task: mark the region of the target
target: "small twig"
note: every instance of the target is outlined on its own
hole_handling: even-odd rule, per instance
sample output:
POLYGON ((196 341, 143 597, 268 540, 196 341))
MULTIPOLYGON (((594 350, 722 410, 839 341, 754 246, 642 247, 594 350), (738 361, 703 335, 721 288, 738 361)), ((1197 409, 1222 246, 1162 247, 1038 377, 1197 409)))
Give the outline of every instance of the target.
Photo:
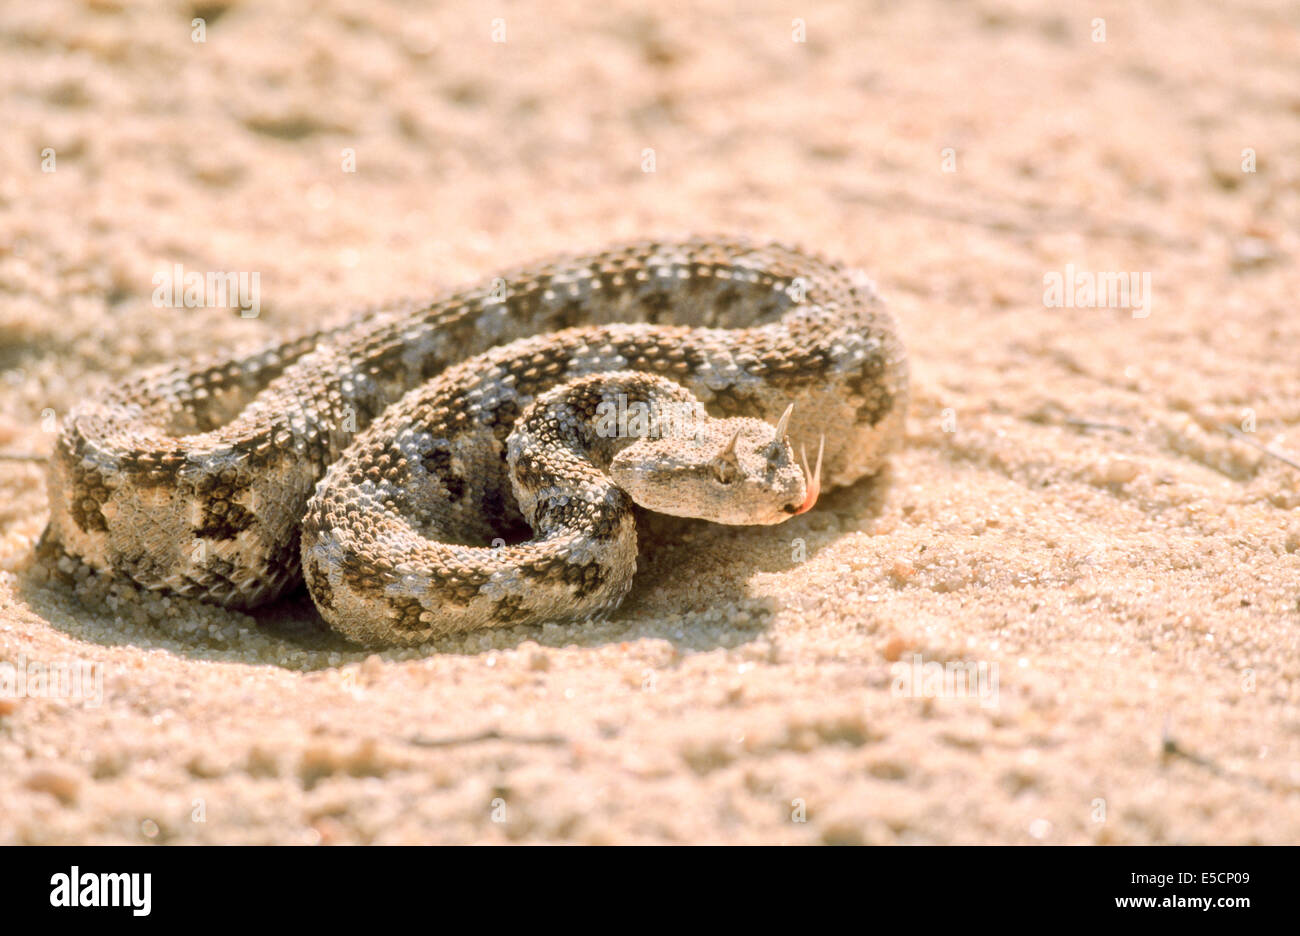
POLYGON ((1276 782, 1227 769, 1207 757, 1195 753, 1182 746, 1172 735, 1168 717, 1162 732, 1161 753, 1164 758, 1178 757, 1206 770, 1213 775, 1223 780, 1241 782, 1262 789, 1273 791, 1294 792, 1300 788, 1293 784, 1276 782))
POLYGON ((1162 739, 1162 754, 1171 757, 1181 757, 1197 765, 1209 770, 1216 775, 1221 777, 1227 775, 1223 768, 1206 758, 1182 747, 1178 741, 1171 736, 1167 735, 1162 739))
POLYGON ((1116 431, 1127 435, 1132 433, 1131 429, 1124 425, 1090 421, 1073 417, 1066 417, 1064 421, 1067 425, 1078 428, 1085 429, 1100 429, 1116 431))
POLYGON ((1257 441, 1233 425, 1225 423, 1220 427, 1234 437, 1247 444, 1295 469, 1300 471, 1300 463, 1293 458, 1283 454, 1257 441))
POLYGON ((493 728, 475 734, 435 738, 418 736, 408 739, 411 744, 423 747, 440 748, 491 741, 502 741, 526 744, 553 745, 562 745, 567 743, 567 739, 559 735, 508 735, 493 728))

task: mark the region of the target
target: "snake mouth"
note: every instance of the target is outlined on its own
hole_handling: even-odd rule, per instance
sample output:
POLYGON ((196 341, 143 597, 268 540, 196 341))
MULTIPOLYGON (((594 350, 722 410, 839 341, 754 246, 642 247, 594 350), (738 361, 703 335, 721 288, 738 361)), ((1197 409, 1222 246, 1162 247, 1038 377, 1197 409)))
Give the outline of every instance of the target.
POLYGON ((801 453, 802 467, 805 477, 807 494, 802 504, 792 511, 792 515, 796 516, 808 511, 815 505, 820 493, 820 478, 823 459, 825 438, 823 433, 820 440, 815 470, 809 472, 805 448, 801 444, 801 453))

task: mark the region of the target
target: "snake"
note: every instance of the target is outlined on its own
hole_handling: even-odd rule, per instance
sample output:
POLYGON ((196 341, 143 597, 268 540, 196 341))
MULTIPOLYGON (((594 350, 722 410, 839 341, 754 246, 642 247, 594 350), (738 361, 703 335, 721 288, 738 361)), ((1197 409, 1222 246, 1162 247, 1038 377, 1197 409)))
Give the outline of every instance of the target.
POLYGON ((893 318, 866 273, 789 245, 718 236, 619 243, 589 254, 552 257, 425 300, 394 301, 334 325, 249 351, 155 365, 74 406, 63 420, 48 467, 49 541, 99 574, 124 577, 139 587, 247 611, 304 584, 328 627, 362 647, 406 646, 477 629, 607 617, 619 607, 636 577, 639 517, 648 512, 742 526, 778 524, 809 510, 822 492, 879 474, 901 436, 908 397, 907 359, 893 318))

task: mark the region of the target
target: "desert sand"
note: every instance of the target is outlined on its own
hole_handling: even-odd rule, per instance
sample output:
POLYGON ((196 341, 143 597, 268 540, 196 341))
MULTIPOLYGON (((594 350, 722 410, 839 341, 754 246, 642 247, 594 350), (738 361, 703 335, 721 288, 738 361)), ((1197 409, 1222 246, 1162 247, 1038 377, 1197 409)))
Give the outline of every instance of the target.
POLYGON ((11 843, 767 842, 780 843, 1300 843, 1300 470, 1275 456, 1300 453, 1300 84, 1300 9, 1290 0, 1221 4, 1159 2, 629 3, 154 2, 50 0, 0 9, 0 451, 46 455, 70 406, 147 365, 269 341, 392 299, 437 292, 537 258, 628 238, 721 232, 792 242, 867 270, 891 305, 910 351, 914 387, 907 439, 880 480, 831 493, 810 513, 773 528, 674 525, 645 538, 636 588, 612 621, 483 632, 399 652, 360 652, 327 633, 304 595, 246 615, 84 577, 35 555, 49 510, 40 462, 0 461, 0 665, 85 665, 93 691, 59 699, 31 684, 0 699, 0 841, 11 843), (155 307, 153 276, 174 269, 259 272, 260 311, 155 307), (1049 301, 1053 273, 1149 273, 1142 303, 1049 301), (983 673, 982 693, 909 679, 916 661, 983 673))

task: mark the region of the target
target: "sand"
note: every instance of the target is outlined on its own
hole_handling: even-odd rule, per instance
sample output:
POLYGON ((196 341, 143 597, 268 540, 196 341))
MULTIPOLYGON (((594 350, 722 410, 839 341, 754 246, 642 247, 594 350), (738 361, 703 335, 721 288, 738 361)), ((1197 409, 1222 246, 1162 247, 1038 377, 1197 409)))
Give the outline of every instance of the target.
POLYGON ((689 842, 866 843, 1279 843, 1300 841, 1300 473, 1261 449, 1300 453, 1300 320, 1295 313, 1300 232, 1300 15, 1291 0, 1239 4, 994 2, 665 4, 437 4, 145 3, 49 1, 0 9, 0 451, 46 454, 69 406, 150 363, 272 339, 398 296, 429 294, 538 257, 632 237, 718 231, 792 241, 869 270, 893 308, 911 352, 914 386, 907 441, 882 479, 828 495, 814 512, 769 529, 673 525, 646 539, 634 594, 609 623, 498 630, 406 651, 366 654, 330 637, 302 596, 246 616, 71 576, 34 554, 49 513, 40 464, 0 462, 0 664, 85 664, 82 697, 52 698, 32 684, 0 700, 0 841, 11 843, 689 842), (154 275, 179 263, 187 270, 259 272, 260 312, 153 306, 154 275), (1044 291, 1069 270, 1150 274, 1146 304, 1049 305, 1044 291), (926 678, 946 663, 976 683, 926 678))

